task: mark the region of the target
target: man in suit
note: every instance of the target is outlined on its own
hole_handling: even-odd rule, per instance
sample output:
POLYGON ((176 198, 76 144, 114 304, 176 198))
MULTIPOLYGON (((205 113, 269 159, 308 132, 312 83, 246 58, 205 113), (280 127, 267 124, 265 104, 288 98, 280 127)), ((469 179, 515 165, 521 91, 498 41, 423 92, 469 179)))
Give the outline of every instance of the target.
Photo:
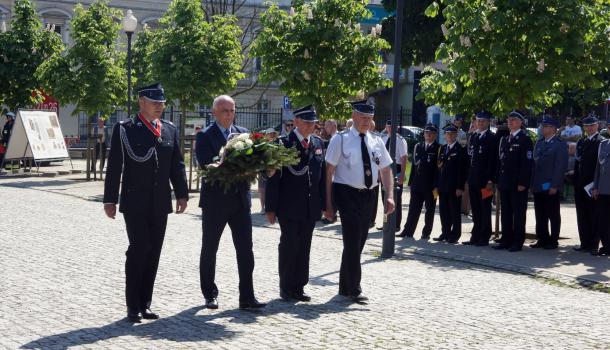
POLYGON ((281 232, 279 247, 279 268, 280 294, 281 298, 288 301, 293 300, 308 302, 312 299, 303 291, 309 280, 309 261, 312 236, 316 221, 320 219, 323 204, 324 184, 323 168, 324 158, 324 147, 322 139, 312 134, 318 117, 312 106, 307 106, 294 111, 294 121, 296 128, 285 137, 280 138, 280 142, 287 148, 295 147, 299 154, 300 160, 298 165, 284 167, 273 175, 267 182, 265 210, 269 223, 274 224, 277 216, 281 232))
MULTIPOLYGON (((202 292, 205 299, 205 307, 212 309, 218 309, 218 289, 215 283, 216 256, 221 236, 226 224, 230 227, 237 257, 239 280, 239 308, 244 309, 263 308, 265 304, 258 302, 254 296, 253 281, 254 258, 252 248, 252 233, 250 185, 246 182, 240 183, 225 191, 221 185, 207 183, 203 181, 199 205, 202 210, 203 230, 201 255, 200 260, 200 280, 202 292)), ((197 146, 196 151, 197 160, 201 167, 208 166, 219 154, 220 149, 225 145, 230 134, 249 132, 244 128, 233 124, 235 117, 235 103, 231 97, 222 94, 214 100, 212 110, 215 121, 202 132, 198 133, 196 141, 197 146)))
POLYGON ((542 123, 542 138, 537 141, 534 150, 534 168, 532 186, 534 197, 537 242, 529 246, 533 248, 557 249, 561 222, 559 193, 561 193, 568 164, 568 145, 556 135, 560 122, 549 116, 544 116, 542 123), (549 235, 549 221, 551 230, 549 235))
POLYGON ((154 283, 165 233, 168 214, 172 212, 170 181, 176 198, 176 214, 183 213, 187 206, 188 194, 184 161, 179 147, 178 130, 172 123, 161 119, 165 101, 164 91, 159 83, 142 88, 139 92, 139 113, 131 119, 115 124, 113 131, 104 190, 104 210, 107 216, 114 219, 116 215, 116 206, 119 201, 119 188, 121 188, 119 209, 125 220, 129 244, 125 266, 127 315, 128 319, 133 322, 140 322, 141 318, 157 320, 158 316, 150 310, 154 283))
POLYGON ((574 192, 578 230, 581 244, 575 250, 584 252, 595 253, 599 245, 599 236, 596 226, 596 201, 586 192, 585 187, 593 182, 598 156, 599 144, 604 138, 598 132, 599 129, 598 118, 594 116, 589 116, 583 119, 583 126, 586 135, 577 142, 573 181, 574 183, 574 192))
POLYGON ((410 197, 409 208, 406 222, 401 233, 396 236, 401 237, 413 237, 421 214, 422 208, 425 202, 425 224, 423 229, 421 239, 428 240, 432 231, 436 206, 436 198, 433 192, 434 186, 434 181, 438 168, 437 164, 438 150, 440 146, 437 141, 438 129, 435 124, 427 124, 424 128, 424 141, 415 145, 414 149, 413 162, 408 183, 410 190, 410 197))
POLYGON ((492 231, 491 205, 494 191, 493 187, 496 180, 496 168, 498 152, 498 143, 496 135, 489 130, 490 121, 492 114, 486 111, 482 111, 476 114, 475 122, 477 129, 470 137, 468 151, 470 158, 470 164, 467 181, 469 190, 473 224, 472 235, 469 241, 461 242, 466 245, 488 246, 492 231))
POLYGON ((468 158, 466 149, 457 141, 458 128, 454 125, 450 124, 444 127, 445 137, 447 144, 440 147, 437 162, 438 166, 438 170, 436 175, 435 184, 439 197, 439 204, 442 234, 438 237, 434 238, 435 241, 445 241, 452 244, 457 243, 461 235, 461 206, 462 196, 467 178, 468 164, 468 158))
POLYGON ((528 195, 528 188, 530 187, 533 167, 533 150, 532 142, 526 132, 522 130, 524 115, 518 111, 512 111, 508 117, 509 135, 505 136, 500 139, 497 184, 500 191, 502 236, 498 245, 493 249, 506 249, 510 252, 521 251, 525 239, 525 232, 528 195))
POLYGON ((91 163, 91 170, 96 176, 96 168, 97 160, 100 159, 100 165, 99 169, 100 173, 100 178, 102 178, 102 172, 103 172, 106 160, 108 137, 108 129, 105 124, 104 119, 98 118, 96 127, 94 127, 93 134, 96 140, 94 152, 94 156, 91 163))
POLYGON ((603 246, 593 255, 603 255, 610 256, 610 226, 608 220, 608 213, 610 213, 610 139, 605 139, 600 142, 592 191, 592 195, 596 202, 596 211, 597 221, 596 226, 603 246))

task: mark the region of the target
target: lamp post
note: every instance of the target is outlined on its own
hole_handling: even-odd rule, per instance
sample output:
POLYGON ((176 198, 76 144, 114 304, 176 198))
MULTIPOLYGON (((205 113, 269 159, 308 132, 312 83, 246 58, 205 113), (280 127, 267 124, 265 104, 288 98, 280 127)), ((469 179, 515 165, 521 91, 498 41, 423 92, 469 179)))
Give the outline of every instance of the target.
POLYGON ((127 104, 128 117, 132 116, 131 115, 131 104, 132 90, 131 81, 132 58, 131 49, 131 40, 132 36, 135 31, 138 22, 136 17, 133 14, 132 10, 127 10, 124 18, 122 22, 122 26, 127 36, 127 77, 128 81, 127 104))
MULTIPOLYGON (((394 55, 393 78, 392 96, 391 121, 390 148, 389 152, 393 161, 392 166, 392 174, 396 179, 396 167, 395 160, 396 146, 397 118, 399 111, 399 95, 400 73, 401 64, 402 42, 403 11, 406 0, 397 0, 396 19, 394 43, 394 55)), ((396 211, 394 211, 389 217, 384 226, 382 249, 382 257, 387 258, 394 256, 396 217, 396 211)), ((397 184, 394 184, 394 198, 396 198, 397 192, 397 184)), ((396 208, 395 210, 402 210, 402 208, 396 208)))

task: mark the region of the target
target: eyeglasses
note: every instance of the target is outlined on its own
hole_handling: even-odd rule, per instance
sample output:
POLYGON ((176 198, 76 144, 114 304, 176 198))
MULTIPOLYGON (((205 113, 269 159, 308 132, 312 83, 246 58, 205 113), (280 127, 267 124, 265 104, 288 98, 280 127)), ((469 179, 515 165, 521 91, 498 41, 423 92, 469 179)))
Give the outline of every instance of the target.
POLYGON ((286 124, 284 125, 288 127, 292 127, 295 125, 291 123, 290 124, 286 124))

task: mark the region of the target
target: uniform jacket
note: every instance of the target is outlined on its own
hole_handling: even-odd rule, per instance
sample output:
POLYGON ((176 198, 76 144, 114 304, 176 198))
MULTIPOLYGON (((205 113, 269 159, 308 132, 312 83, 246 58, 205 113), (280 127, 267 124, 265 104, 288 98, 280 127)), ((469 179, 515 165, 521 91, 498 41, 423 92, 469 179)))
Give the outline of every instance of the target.
POLYGON ((457 142, 456 142, 448 153, 446 151, 449 146, 446 144, 441 146, 439 150, 437 162, 438 166, 435 183, 438 192, 446 192, 451 193, 458 189, 463 190, 467 179, 468 165, 468 157, 466 149, 457 142))
POLYGON ((433 190, 435 186, 435 179, 438 168, 437 163, 438 152, 440 145, 436 141, 429 146, 428 150, 425 149, 425 142, 421 142, 415 145, 413 152, 413 162, 408 182, 408 184, 413 192, 428 192, 433 190))
POLYGON ((499 145, 499 158, 497 180, 498 189, 505 191, 516 191, 519 185, 529 189, 531 183, 533 167, 533 145, 531 140, 527 134, 522 129, 510 141, 510 134, 501 138, 499 145))
POLYGON ((593 188, 598 189, 600 195, 610 195, 610 139, 606 139, 600 142, 598 154, 598 159, 595 172, 594 180, 594 184, 593 188))
POLYGON ((590 141, 587 136, 583 137, 577 142, 574 172, 574 184, 576 189, 581 189, 594 181, 595 172, 598 156, 599 144, 604 138, 598 132, 590 141))
POLYGON ((2 138, 2 142, 3 142, 5 146, 8 146, 9 139, 10 139, 13 126, 15 122, 14 123, 14 120, 9 123, 7 122, 6 121, 3 127, 1 138, 2 138))
POLYGON ((280 138, 280 142, 287 148, 296 147, 300 156, 300 163, 289 168, 284 167, 268 180, 266 187, 265 206, 265 212, 274 212, 280 218, 285 218, 291 220, 308 220, 315 221, 320 219, 325 197, 324 152, 323 140, 315 135, 310 136, 310 143, 308 149, 304 148, 299 141, 296 133, 292 132, 287 136, 280 138), (308 166, 308 170, 301 175, 298 173, 308 166))
POLYGON ((470 136, 468 152, 470 156, 470 162, 468 178, 468 183, 471 188, 477 188, 481 189, 485 187, 489 181, 496 184, 496 171, 498 159, 498 138, 494 133, 488 130, 480 138, 478 133, 474 133, 470 136))
MULTIPOLYGON (((219 151, 227 142, 222 132, 215 122, 213 123, 203 131, 198 133, 196 139, 196 155, 198 164, 202 167, 213 162, 215 157, 219 157, 219 151)), ((200 199, 199 203, 199 207, 203 208, 204 202, 209 199, 211 205, 220 204, 216 202, 221 199, 225 193, 224 188, 218 184, 212 185, 205 182, 202 182, 200 199)), ((228 192, 238 192, 241 200, 246 208, 250 208, 251 204, 250 189, 250 184, 245 182, 236 185, 234 189, 228 192)), ((249 131, 245 128, 235 125, 231 125, 230 133, 244 133, 249 131)))
POLYGON ((568 148, 567 143, 554 136, 548 142, 543 139, 537 141, 534 150, 534 167, 532 184, 531 185, 534 192, 542 192, 546 191, 550 188, 554 188, 560 190, 563 186, 565 175, 568 165, 568 148))
POLYGON ((139 117, 118 123, 113 128, 104 192, 103 203, 120 203, 119 211, 123 213, 152 213, 166 214, 173 212, 170 181, 177 199, 188 198, 188 194, 184 161, 180 151, 177 128, 170 122, 161 120, 162 125, 161 134, 162 142, 158 142, 157 138, 152 133, 138 118, 139 117), (133 155, 143 158, 152 148, 154 151, 148 160, 141 162, 134 160, 133 155), (127 141, 123 142, 121 138, 121 128, 123 128, 127 141), (119 186, 121 191, 119 200, 119 186))

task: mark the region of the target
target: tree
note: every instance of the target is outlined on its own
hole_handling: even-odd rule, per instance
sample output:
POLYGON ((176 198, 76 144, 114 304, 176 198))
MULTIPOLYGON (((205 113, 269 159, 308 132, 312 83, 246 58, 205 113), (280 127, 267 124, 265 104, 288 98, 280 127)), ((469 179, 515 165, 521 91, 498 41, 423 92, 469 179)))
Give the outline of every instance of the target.
MULTIPOLYGON (((118 106, 124 106, 126 99, 127 83, 125 65, 125 52, 116 49, 116 43, 119 39, 120 22, 121 14, 119 10, 109 8, 106 0, 97 0, 86 9, 80 4, 76 5, 74 9, 75 15, 72 21, 74 45, 62 54, 55 54, 47 61, 40 66, 37 75, 44 83, 44 88, 63 103, 70 103, 76 105, 74 113, 85 112, 88 116, 88 131, 91 136, 91 125, 92 117, 97 114, 104 118, 116 110, 118 106)), ((89 179, 89 162, 90 150, 87 154, 87 179, 89 179)), ((91 148, 90 137, 87 137, 88 150, 91 148)))
POLYGON ((288 14, 273 4, 262 16, 261 21, 263 29, 252 46, 251 55, 261 57, 263 61, 261 79, 266 82, 277 81, 281 82, 280 88, 298 105, 314 104, 321 118, 345 119, 349 114, 347 99, 364 94, 371 90, 388 84, 388 80, 383 76, 380 52, 389 48, 389 44, 373 32, 370 36, 360 31, 359 20, 371 16, 362 1, 326 0, 316 0, 306 4, 302 1, 294 1, 295 6, 288 14))
MULTIPOLYGON (((601 88, 604 83, 602 77, 607 70, 609 57, 606 27, 610 21, 608 7, 601 2, 582 0, 567 0, 558 2, 553 0, 474 0, 462 1, 442 0, 445 22, 442 29, 446 38, 436 51, 436 58, 441 59, 447 68, 445 73, 428 69, 426 77, 422 79, 422 94, 428 104, 441 104, 449 113, 473 112, 473 108, 487 108, 498 114, 504 114, 513 109, 530 109, 540 111, 561 101, 563 93, 570 89, 585 90, 601 88)), ((431 15, 436 15, 440 6, 434 2, 427 11, 431 15)))
MULTIPOLYGON (((428 17, 425 12, 434 1, 432 0, 427 0, 423 1, 406 1, 404 8, 404 21, 402 31, 402 66, 407 68, 413 65, 422 64, 427 64, 435 61, 435 54, 436 50, 443 40, 443 35, 441 29, 444 19, 442 16, 428 17)), ((396 16, 392 15, 383 20, 383 26, 382 37, 393 45, 394 41, 396 16)), ((386 10, 396 12, 396 0, 382 0, 383 5, 386 10)))
POLYGON ((0 98, 12 111, 29 106, 41 101, 41 82, 34 74, 38 67, 51 56, 62 51, 64 46, 60 36, 51 30, 44 30, 40 21, 30 0, 16 0, 14 7, 15 14, 11 22, 11 30, 0 34, 0 59, 3 63, 0 67, 0 98))
POLYGON ((215 95, 228 92, 235 88, 237 81, 244 75, 239 71, 242 63, 241 46, 238 39, 241 32, 234 16, 213 16, 213 21, 207 22, 199 0, 174 0, 160 22, 162 28, 157 31, 151 50, 151 57, 153 76, 158 77, 164 86, 169 100, 178 100, 182 111, 180 134, 181 150, 184 146, 184 135, 187 109, 192 108, 197 104, 210 104, 215 95))
POLYGON ((132 110, 138 110, 138 90, 143 87, 157 80, 153 75, 151 55, 152 44, 155 40, 155 31, 149 29, 145 23, 143 30, 137 33, 136 39, 132 47, 132 80, 133 84, 132 97, 132 110))

